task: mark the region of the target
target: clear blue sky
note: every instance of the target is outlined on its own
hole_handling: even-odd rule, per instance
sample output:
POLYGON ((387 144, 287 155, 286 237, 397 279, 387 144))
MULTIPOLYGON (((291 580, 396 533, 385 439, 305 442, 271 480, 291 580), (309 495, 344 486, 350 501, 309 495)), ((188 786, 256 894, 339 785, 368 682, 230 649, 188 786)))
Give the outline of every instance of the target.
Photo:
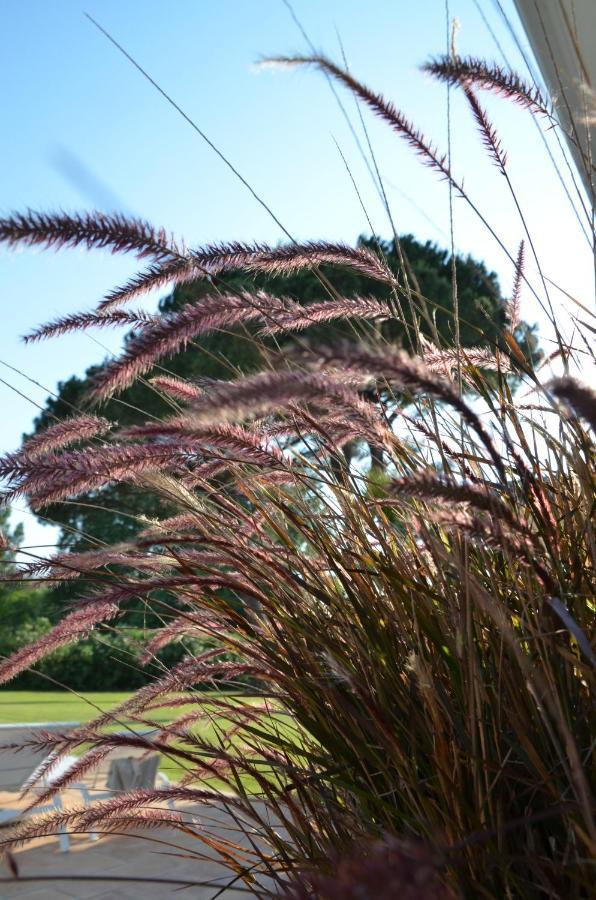
MULTIPOLYGON (((231 172, 83 15, 85 10, 102 23, 177 101, 239 169, 295 238, 356 239, 368 226, 333 139, 338 141, 350 164, 377 232, 389 236, 387 220, 348 128, 324 78, 311 71, 257 71, 253 64, 264 54, 306 51, 304 40, 281 0, 5 0, 0 5, 1 110, 3 139, 0 145, 0 210, 118 208, 146 217, 194 243, 233 239, 279 241, 284 235, 231 172)), ((0 377, 41 406, 60 379, 81 372, 120 345, 117 335, 76 336, 25 349, 19 336, 53 316, 92 306, 106 290, 135 270, 135 259, 75 252, 0 252, 0 301, 3 305, 0 358, 42 384, 39 388, 0 363, 0 377)), ((439 146, 446 147, 445 89, 429 81, 416 69, 430 54, 445 51, 445 0, 295 0, 294 9, 316 47, 339 58, 339 34, 352 72, 393 99, 439 146)), ((485 100, 510 155, 510 168, 548 275, 591 304, 590 258, 530 116, 510 104, 490 98, 485 100)), ((448 189, 395 136, 365 113, 399 231, 447 244, 448 189)), ((514 253, 523 232, 501 181, 484 156, 466 110, 454 100, 453 167, 514 253)), ((480 6, 510 61, 524 72, 524 66, 493 0, 450 0, 450 13, 459 19, 458 50, 501 60, 500 53, 480 14, 480 6)), ((455 202, 456 248, 483 259, 498 272, 505 290, 512 284, 511 264, 460 201, 455 202)), ((35 414, 35 406, 0 381, 0 450, 15 449, 35 414)), ((52 541, 52 530, 38 528, 25 513, 14 514, 26 522, 28 541, 52 541)), ((527 296, 524 317, 539 321, 539 311, 527 296)), ((521 35, 511 0, 503 0, 503 6, 521 35)), ((346 108, 359 129, 353 100, 342 93, 346 108)))

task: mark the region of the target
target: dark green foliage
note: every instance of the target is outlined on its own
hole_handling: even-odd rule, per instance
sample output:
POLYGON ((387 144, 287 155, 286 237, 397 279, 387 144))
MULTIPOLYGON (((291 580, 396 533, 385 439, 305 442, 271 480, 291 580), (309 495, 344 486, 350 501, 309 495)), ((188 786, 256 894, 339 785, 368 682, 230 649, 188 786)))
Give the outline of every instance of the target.
MULTIPOLYGON (((70 644, 57 650, 36 666, 36 670, 23 673, 6 687, 12 689, 53 690, 58 682, 78 691, 103 690, 132 690, 148 682, 165 667, 174 665, 190 652, 199 653, 209 645, 207 641, 190 640, 169 645, 156 654, 156 659, 146 667, 139 661, 150 630, 163 623, 143 606, 136 614, 133 608, 127 622, 135 627, 119 630, 100 630, 86 640, 70 644)), ((14 549, 0 551, 0 659, 42 636, 59 620, 70 600, 81 594, 81 582, 63 583, 59 589, 34 587, 26 582, 15 581, 14 549)), ((9 510, 0 510, 0 526, 12 547, 17 548, 22 539, 23 528, 20 524, 11 530, 9 523, 9 510)), ((138 501, 145 496, 139 493, 138 501)))
POLYGON ((56 621, 59 617, 59 611, 55 609, 53 615, 49 610, 48 591, 33 588, 25 582, 15 581, 16 568, 15 563, 16 550, 22 542, 23 534, 23 526, 19 524, 14 529, 10 525, 10 509, 0 509, 0 529, 7 540, 10 548, 0 551, 0 655, 6 655, 9 651, 4 649, 13 638, 15 631, 44 616, 48 617, 48 621, 56 621))
MULTIPOLYGON (((57 686, 67 685, 70 690, 87 691, 133 690, 151 681, 157 674, 181 661, 189 652, 201 653, 207 645, 195 640, 169 645, 157 653, 153 662, 144 667, 139 660, 149 632, 139 629, 126 628, 116 631, 100 630, 87 639, 67 645, 51 653, 32 670, 23 673, 4 687, 11 689, 55 690, 57 686)), ((0 639, 0 657, 9 655, 19 648, 40 637, 51 628, 50 620, 42 615, 33 615, 18 626, 3 629, 0 639)))

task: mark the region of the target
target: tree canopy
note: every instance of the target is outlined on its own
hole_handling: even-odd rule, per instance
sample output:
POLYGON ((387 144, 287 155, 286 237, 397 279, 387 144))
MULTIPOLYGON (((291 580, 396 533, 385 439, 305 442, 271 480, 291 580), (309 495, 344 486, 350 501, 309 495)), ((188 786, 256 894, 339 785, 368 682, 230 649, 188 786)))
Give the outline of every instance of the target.
MULTIPOLYGON (((95 543, 113 543, 127 539, 140 529, 142 517, 153 517, 160 512, 153 495, 128 484, 116 484, 81 498, 76 503, 52 505, 46 514, 61 527, 60 544, 63 548, 84 549, 95 543)), ((443 346, 454 345, 454 326, 451 258, 449 253, 429 241, 421 243, 411 235, 401 237, 399 250, 406 259, 411 285, 416 297, 427 310, 416 322, 420 333, 430 341, 439 336, 443 346)), ((455 262, 460 318, 460 339, 463 347, 496 346, 506 320, 507 306, 495 274, 488 271, 484 264, 469 257, 456 256, 455 262)), ((205 336, 167 362, 167 373, 186 379, 224 379, 256 370, 262 362, 261 350, 245 328, 205 336)), ((321 299, 322 279, 343 297, 362 295, 383 299, 389 295, 389 288, 349 269, 321 266, 319 272, 305 271, 289 276, 238 275, 226 276, 226 289, 263 288, 305 304, 321 299)), ((122 426, 138 425, 153 415, 158 418, 171 411, 171 403, 145 381, 140 381, 108 401, 102 409, 102 415, 122 426)), ((58 395, 48 399, 45 409, 34 422, 36 434, 55 422, 88 407, 90 385, 103 364, 89 368, 83 378, 74 376, 59 385, 58 395)), ((178 286, 159 303, 162 312, 175 310, 215 289, 209 282, 203 280, 178 286)), ((350 325, 313 325, 300 333, 300 340, 332 342, 349 336, 350 325)), ((404 323, 393 320, 382 325, 387 340, 408 348, 413 322, 411 311, 404 308, 404 323)), ((396 272, 401 270, 398 250, 393 242, 361 238, 361 243, 383 253, 390 267, 396 272)), ((520 322, 516 333, 520 346, 529 356, 537 351, 532 328, 520 322)))

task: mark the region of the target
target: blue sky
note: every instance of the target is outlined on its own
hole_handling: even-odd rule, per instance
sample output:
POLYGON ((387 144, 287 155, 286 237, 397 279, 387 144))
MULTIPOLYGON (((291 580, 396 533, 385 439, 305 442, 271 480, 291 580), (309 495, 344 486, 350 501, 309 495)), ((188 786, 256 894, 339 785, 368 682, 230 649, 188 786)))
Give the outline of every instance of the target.
MULTIPOLYGON (((355 240, 368 226, 334 141, 338 142, 348 161, 376 231, 389 236, 388 221, 349 130, 325 79, 313 72, 259 70, 253 65, 262 55, 306 51, 305 43, 283 0, 18 0, 4 0, 0 33, 2 141, 0 145, 0 209, 124 209, 172 230, 192 244, 231 239, 279 241, 282 231, 206 144, 83 16, 85 10, 109 30, 193 118, 242 173, 294 237, 355 240)), ((0 450, 14 449, 55 384, 119 348, 118 335, 75 336, 25 349, 19 336, 51 317, 92 306, 106 290, 136 270, 134 259, 71 251, 47 254, 26 250, 15 253, 0 251, 0 298, 4 311, 0 333, 0 450), (6 363, 22 371, 40 387, 6 367, 6 363)), ((352 72, 390 97, 441 147, 446 147, 446 91, 418 72, 420 62, 445 49, 445 0, 295 0, 294 9, 316 47, 340 59, 339 34, 352 72)), ((593 294, 590 255, 529 114, 496 98, 484 98, 511 158, 509 168, 547 274, 589 305, 593 294)), ((448 191, 393 133, 364 113, 398 229, 447 245, 448 191)), ((453 98, 453 167, 513 253, 523 234, 502 180, 483 154, 466 108, 453 98)), ((459 20, 458 51, 503 60, 480 14, 480 7, 511 63, 526 71, 493 0, 450 0, 450 14, 459 20)), ((459 199, 455 204, 456 248, 486 260, 508 290, 512 279, 511 264, 459 199)), ((52 530, 39 528, 28 514, 17 511, 31 543, 53 541, 52 530)), ((542 322, 540 311, 527 295, 523 312, 527 319, 542 322)), ((352 98, 341 95, 356 128, 360 129, 352 98)), ((521 35, 512 1, 501 3, 521 35)), ((555 302, 569 306, 556 291, 555 302)))

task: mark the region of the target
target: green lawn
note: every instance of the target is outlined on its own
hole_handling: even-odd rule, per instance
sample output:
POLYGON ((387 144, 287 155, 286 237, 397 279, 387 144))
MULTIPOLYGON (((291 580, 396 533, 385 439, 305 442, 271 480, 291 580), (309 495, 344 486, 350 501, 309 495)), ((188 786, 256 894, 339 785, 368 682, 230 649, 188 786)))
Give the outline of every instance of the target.
POLYGON ((0 724, 47 722, 81 722, 88 721, 100 712, 106 711, 124 701, 130 694, 126 692, 92 692, 80 697, 68 691, 0 691, 0 724))
MULTIPOLYGON (((80 723, 88 721, 100 713, 114 708, 130 696, 130 692, 90 692, 80 696, 68 691, 0 691, 0 724, 66 722, 80 723)), ((180 768, 172 759, 163 759, 160 768, 173 780, 182 773, 180 768)), ((207 720, 204 727, 196 730, 200 732, 202 737, 208 738, 214 730, 212 725, 207 720)), ((154 717, 156 721, 164 722, 173 717, 164 710, 159 710, 154 717)), ((176 712, 179 716, 183 710, 179 707, 176 712)))
MULTIPOLYGON (((78 723, 88 721, 97 715, 118 705, 131 694, 127 692, 90 692, 80 696, 68 691, 0 691, 0 724, 65 722, 78 723)), ((209 717, 193 726, 194 733, 206 740, 212 740, 217 744, 218 722, 217 708, 213 707, 213 717, 209 717)), ((163 758, 160 767, 173 781, 182 774, 182 769, 172 758, 163 758)), ((159 722, 166 722, 170 719, 182 716, 184 712, 193 707, 176 707, 173 715, 166 710, 160 710, 153 714, 152 719, 159 722)), ((281 720, 281 716, 275 715, 270 718, 275 731, 282 733, 287 729, 287 723, 281 720)), ((243 780, 247 789, 255 791, 257 785, 252 783, 252 779, 243 780)), ((219 725, 224 724, 225 720, 219 717, 219 725)), ((205 710, 210 710, 207 703, 205 710)))

